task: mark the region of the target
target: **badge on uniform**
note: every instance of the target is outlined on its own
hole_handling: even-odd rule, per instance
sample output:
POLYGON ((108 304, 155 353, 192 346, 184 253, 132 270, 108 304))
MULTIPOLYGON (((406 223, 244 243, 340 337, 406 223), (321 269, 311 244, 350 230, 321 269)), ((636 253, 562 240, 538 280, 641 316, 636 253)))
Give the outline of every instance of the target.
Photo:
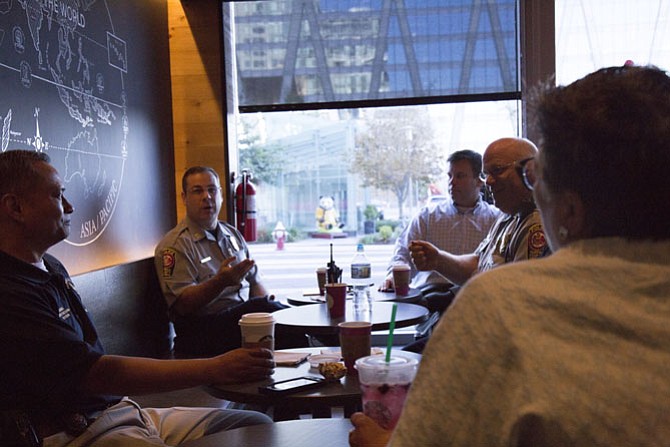
POLYGON ((162 254, 163 272, 163 277, 168 278, 172 276, 174 270, 176 259, 175 261, 176 253, 173 249, 164 249, 162 254))
POLYGON ((546 239, 541 224, 537 223, 532 225, 529 229, 528 238, 528 258, 537 258, 543 256, 545 252, 546 248, 546 239))

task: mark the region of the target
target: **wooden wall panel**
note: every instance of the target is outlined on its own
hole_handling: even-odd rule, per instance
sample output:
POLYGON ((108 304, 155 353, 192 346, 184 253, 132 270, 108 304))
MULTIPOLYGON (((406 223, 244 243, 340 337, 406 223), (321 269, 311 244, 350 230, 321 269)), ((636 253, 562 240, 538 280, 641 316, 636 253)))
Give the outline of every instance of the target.
MULTIPOLYGON (((168 19, 170 42, 170 55, 172 90, 175 155, 175 178, 177 201, 178 219, 182 219, 185 213, 180 199, 182 174, 188 167, 198 164, 211 166, 219 172, 226 197, 228 192, 226 180, 228 169, 226 164, 222 90, 223 75, 222 70, 222 62, 220 5, 218 1, 190 1, 168 0, 168 19)), ((221 218, 226 219, 224 205, 221 218)))

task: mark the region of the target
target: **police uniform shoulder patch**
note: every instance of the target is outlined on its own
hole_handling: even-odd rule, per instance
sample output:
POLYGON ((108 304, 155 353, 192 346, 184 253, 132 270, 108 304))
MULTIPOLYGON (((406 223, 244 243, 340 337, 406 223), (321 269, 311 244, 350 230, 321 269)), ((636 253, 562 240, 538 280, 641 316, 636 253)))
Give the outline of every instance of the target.
POLYGON ((163 249, 162 255, 163 273, 163 278, 170 278, 173 274, 175 266, 176 260, 176 252, 172 249, 163 249))
POLYGON ((541 257, 545 254, 546 250, 547 244, 544 232, 541 223, 537 223, 532 225, 529 229, 528 234, 528 258, 536 258, 541 257))

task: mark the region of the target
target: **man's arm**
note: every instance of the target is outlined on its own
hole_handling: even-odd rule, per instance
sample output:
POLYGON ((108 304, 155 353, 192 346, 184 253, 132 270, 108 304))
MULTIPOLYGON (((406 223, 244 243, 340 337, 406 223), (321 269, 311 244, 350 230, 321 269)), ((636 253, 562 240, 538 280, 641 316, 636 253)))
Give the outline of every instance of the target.
POLYGON ((414 264, 419 270, 426 271, 435 270, 444 276, 455 285, 463 285, 473 275, 477 272, 479 257, 477 254, 455 255, 439 249, 429 242, 423 241, 412 241, 409 248, 411 253, 414 264))
POLYGON ((237 349, 216 357, 204 359, 174 360, 159 360, 147 358, 103 355, 92 365, 81 387, 87 392, 93 394, 134 395, 161 392, 209 384, 217 384, 263 380, 272 374, 274 366, 271 351, 264 349, 237 349))
POLYGON ((250 285, 249 294, 249 298, 256 297, 264 297, 269 295, 267 290, 261 282, 257 282, 250 285))
POLYGON ((236 260, 235 256, 225 260, 215 275, 207 280, 195 285, 189 286, 183 289, 182 293, 178 296, 172 308, 180 315, 188 315, 197 311, 218 296, 226 287, 239 285, 244 277, 254 266, 254 261, 249 259, 244 259, 239 263, 232 266, 230 264, 236 260))

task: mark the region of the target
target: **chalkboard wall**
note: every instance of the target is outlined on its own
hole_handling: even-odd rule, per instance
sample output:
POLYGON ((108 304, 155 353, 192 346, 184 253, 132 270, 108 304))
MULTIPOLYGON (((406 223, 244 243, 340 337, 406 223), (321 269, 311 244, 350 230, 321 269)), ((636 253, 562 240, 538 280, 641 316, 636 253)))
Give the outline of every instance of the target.
POLYGON ((150 256, 156 243, 175 222, 174 174, 167 13, 166 0, 5 0, 0 3, 0 122, 2 126, 2 151, 23 149, 47 152, 65 184, 66 196, 75 207, 70 237, 50 250, 75 274, 150 256))

